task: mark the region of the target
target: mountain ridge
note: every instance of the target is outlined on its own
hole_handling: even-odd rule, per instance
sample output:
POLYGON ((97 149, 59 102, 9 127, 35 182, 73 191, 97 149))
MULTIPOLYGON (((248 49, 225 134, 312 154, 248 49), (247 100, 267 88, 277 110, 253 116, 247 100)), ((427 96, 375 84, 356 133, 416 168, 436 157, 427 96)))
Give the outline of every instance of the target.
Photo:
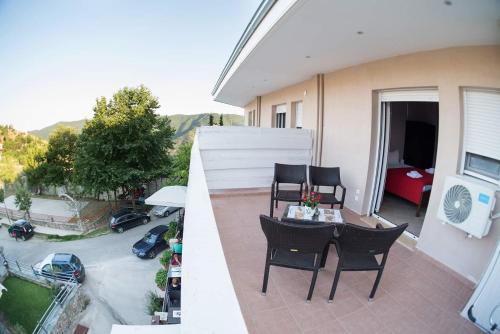
MULTIPOLYGON (((171 126, 175 128, 174 140, 177 142, 181 142, 192 139, 196 127, 207 125, 209 124, 209 113, 203 113, 199 114, 194 114, 190 115, 182 114, 165 115, 171 120, 171 126)), ((64 126, 76 129, 78 133, 80 133, 87 119, 80 119, 82 120, 68 121, 61 121, 37 130, 28 131, 29 133, 42 139, 48 140, 50 134, 59 126, 64 126)), ((224 125, 229 126, 241 126, 244 122, 244 116, 236 114, 223 114, 224 125)), ((214 122, 218 123, 220 114, 212 114, 214 117, 214 122)))

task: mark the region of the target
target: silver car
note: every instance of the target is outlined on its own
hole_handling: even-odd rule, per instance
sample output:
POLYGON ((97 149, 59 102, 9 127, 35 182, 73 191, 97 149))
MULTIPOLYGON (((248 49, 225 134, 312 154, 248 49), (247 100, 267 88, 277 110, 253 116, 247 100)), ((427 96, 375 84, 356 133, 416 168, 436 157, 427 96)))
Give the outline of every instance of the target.
POLYGON ((152 213, 156 216, 161 217, 167 217, 171 214, 179 210, 180 209, 179 207, 163 206, 156 206, 152 209, 152 213))

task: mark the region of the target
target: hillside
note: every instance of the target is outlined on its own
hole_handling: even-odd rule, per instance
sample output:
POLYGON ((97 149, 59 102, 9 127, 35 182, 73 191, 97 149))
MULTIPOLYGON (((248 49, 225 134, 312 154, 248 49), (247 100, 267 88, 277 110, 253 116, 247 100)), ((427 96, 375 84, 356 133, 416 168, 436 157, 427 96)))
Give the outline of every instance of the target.
POLYGON ((15 130, 13 127, 0 125, 0 185, 4 182, 13 183, 21 171, 23 167, 33 163, 36 155, 42 152, 46 149, 46 142, 35 136, 15 130))
POLYGON ((64 121, 55 123, 55 124, 42 128, 42 129, 30 131, 29 133, 47 141, 49 136, 58 126, 62 126, 74 128, 79 132, 80 132, 84 125, 86 120, 82 119, 83 120, 71 121, 66 122, 64 121))
MULTIPOLYGON (((203 114, 186 115, 180 114, 170 115, 168 116, 171 121, 172 126, 176 129, 176 132, 174 138, 176 142, 181 142, 187 139, 191 139, 194 135, 195 128, 204 125, 208 125, 209 121, 209 116, 208 112, 203 114)), ((63 126, 75 128, 79 133, 84 126, 86 119, 68 122, 59 122, 39 130, 30 131, 31 134, 43 139, 47 140, 51 132, 55 130, 59 126, 63 126)), ((244 122, 244 116, 233 114, 224 114, 223 117, 224 125, 229 126, 241 126, 244 122)), ((219 118, 219 114, 214 114, 214 122, 218 122, 219 118)))

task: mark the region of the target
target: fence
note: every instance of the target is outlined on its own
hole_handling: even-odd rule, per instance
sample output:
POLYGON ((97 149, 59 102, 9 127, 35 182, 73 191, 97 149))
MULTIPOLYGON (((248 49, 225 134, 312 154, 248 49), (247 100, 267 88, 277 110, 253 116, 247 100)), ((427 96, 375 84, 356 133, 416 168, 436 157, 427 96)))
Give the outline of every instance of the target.
POLYGON ((38 322, 32 334, 42 333, 47 334, 51 333, 59 317, 70 300, 76 295, 79 285, 73 274, 57 273, 56 276, 36 272, 33 266, 27 265, 13 259, 7 258, 0 249, 0 259, 7 270, 10 274, 42 285, 47 287, 58 286, 58 291, 49 306, 38 322))
MULTIPOLYGON (((91 219, 82 218, 80 222, 76 217, 67 217, 50 215, 34 213, 30 214, 30 218, 29 220, 36 228, 36 225, 64 230, 75 231, 86 233, 101 226, 106 224, 110 216, 110 209, 107 207, 99 211, 99 214, 91 219)), ((25 219, 24 212, 0 207, 0 214, 8 215, 12 221, 19 219, 25 219)))

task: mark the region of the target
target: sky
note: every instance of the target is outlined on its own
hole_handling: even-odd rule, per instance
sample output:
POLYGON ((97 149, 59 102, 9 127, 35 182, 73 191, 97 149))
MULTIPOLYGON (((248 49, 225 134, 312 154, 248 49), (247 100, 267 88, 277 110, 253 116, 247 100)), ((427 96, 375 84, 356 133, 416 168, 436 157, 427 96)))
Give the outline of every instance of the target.
POLYGON ((159 114, 192 114, 208 112, 221 113, 242 113, 242 109, 212 101, 211 91, 231 52, 261 0, 99 0, 50 0, 38 1, 0 0, 0 124, 9 124, 22 131, 38 129, 60 121, 69 121, 92 117, 95 101, 99 96, 111 97, 113 93, 125 86, 131 87, 143 84, 160 100, 159 114))

